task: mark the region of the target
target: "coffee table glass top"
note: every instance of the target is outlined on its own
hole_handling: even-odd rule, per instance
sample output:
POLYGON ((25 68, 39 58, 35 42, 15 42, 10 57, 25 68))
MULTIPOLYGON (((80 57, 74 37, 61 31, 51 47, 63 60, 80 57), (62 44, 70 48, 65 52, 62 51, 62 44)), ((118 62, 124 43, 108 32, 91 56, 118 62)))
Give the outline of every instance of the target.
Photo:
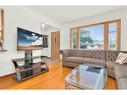
MULTIPOLYGON (((100 77, 104 77, 103 76, 104 74, 104 68, 102 67, 98 68, 94 68, 94 69, 98 69, 100 71, 94 71, 90 68, 88 67, 93 67, 95 66, 81 65, 71 71, 67 76, 65 79, 65 83, 66 82, 71 85, 74 86, 75 86, 82 89, 88 89, 86 88, 91 89, 97 88, 98 85, 100 80, 100 77)), ((103 78, 102 79, 101 81, 103 81, 103 78)))

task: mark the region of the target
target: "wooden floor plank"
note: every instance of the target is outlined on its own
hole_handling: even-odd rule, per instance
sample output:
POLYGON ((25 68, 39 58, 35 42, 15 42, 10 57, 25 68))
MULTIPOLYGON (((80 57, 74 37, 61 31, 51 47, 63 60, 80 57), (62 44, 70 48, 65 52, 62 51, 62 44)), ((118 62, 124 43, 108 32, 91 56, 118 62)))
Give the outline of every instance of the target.
MULTIPOLYGON (((48 89, 64 89, 64 81, 65 77, 72 69, 73 68, 64 67, 62 66, 62 62, 60 61, 52 64, 49 64, 49 70, 50 68, 49 72, 44 73, 30 79, 24 81, 20 83, 18 83, 13 79, 12 78, 13 75, 11 75, 0 78, 0 89, 14 89, 12 90, 19 89, 45 89, 43 90, 48 89)), ((109 77, 108 78, 105 89, 117 89, 117 87, 116 80, 113 79, 109 77)))

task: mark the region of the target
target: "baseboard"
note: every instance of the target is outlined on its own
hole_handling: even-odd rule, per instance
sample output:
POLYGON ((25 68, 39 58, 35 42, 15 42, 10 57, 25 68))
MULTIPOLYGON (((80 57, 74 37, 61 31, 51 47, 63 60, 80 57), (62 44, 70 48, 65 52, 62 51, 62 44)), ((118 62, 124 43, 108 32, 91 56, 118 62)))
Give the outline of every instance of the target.
POLYGON ((12 73, 6 75, 0 76, 1 78, 11 76, 17 74, 15 73, 16 72, 12 73))

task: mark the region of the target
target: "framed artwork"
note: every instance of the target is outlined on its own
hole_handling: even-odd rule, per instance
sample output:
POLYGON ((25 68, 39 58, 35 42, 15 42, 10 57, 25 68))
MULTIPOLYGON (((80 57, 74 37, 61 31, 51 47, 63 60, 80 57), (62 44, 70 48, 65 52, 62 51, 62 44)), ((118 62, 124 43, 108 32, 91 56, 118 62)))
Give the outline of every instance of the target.
POLYGON ((2 9, 0 9, 0 48, 2 51, 3 48, 3 46, 4 42, 3 44, 4 40, 4 10, 2 9))

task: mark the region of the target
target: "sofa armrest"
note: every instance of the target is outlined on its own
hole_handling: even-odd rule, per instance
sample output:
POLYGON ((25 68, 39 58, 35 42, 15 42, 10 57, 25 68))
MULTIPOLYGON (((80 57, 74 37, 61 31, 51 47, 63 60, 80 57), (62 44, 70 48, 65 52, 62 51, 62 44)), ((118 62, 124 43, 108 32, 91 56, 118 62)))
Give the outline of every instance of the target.
POLYGON ((63 59, 70 56, 70 49, 66 49, 64 50, 60 50, 60 54, 62 55, 62 59, 63 59))

